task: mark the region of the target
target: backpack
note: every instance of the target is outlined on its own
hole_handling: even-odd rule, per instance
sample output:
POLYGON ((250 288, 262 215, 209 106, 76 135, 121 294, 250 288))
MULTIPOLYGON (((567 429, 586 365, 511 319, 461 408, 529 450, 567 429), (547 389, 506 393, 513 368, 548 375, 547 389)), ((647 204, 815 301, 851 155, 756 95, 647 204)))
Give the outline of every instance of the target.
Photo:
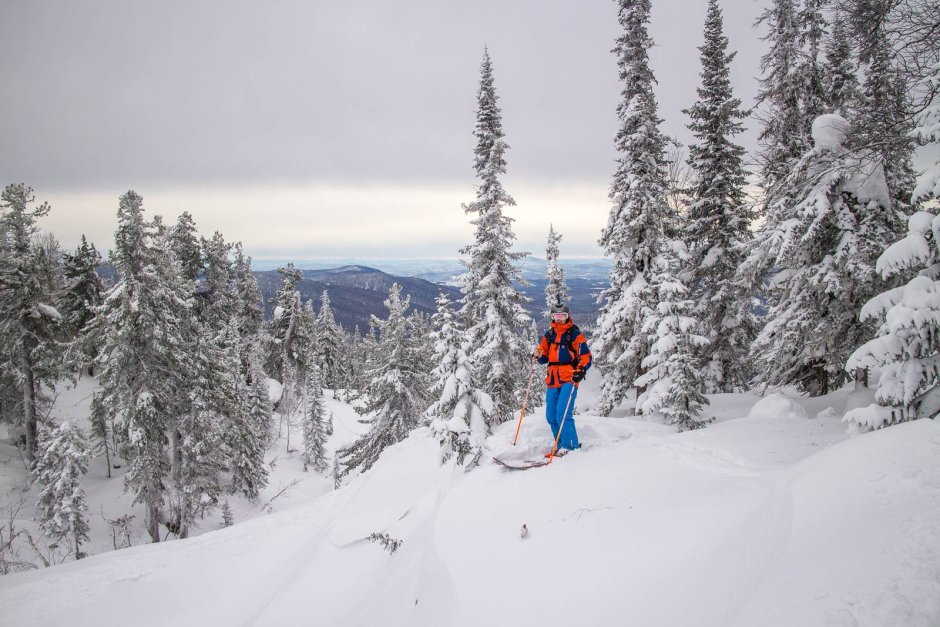
MULTIPOLYGON (((572 360, 571 365, 573 366, 577 364, 579 360, 579 352, 574 348, 574 343, 580 332, 578 325, 572 325, 562 336, 559 342, 554 342, 555 330, 549 329, 545 334, 545 338, 549 345, 556 344, 560 346, 563 345, 567 348, 572 360)), ((549 362, 549 365, 561 365, 560 362, 549 362)))

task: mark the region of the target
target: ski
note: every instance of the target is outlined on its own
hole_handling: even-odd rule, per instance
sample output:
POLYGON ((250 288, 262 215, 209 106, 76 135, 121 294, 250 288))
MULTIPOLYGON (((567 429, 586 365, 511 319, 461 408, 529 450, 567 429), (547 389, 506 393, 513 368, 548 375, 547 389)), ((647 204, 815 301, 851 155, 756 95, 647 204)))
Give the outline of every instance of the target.
MULTIPOLYGON (((506 461, 494 456, 493 461, 502 466, 508 469, 515 470, 524 470, 544 466, 550 463, 549 459, 534 460, 506 461)), ((568 451, 566 450, 556 452, 554 457, 557 458, 564 456, 568 451)))
POLYGON ((528 461, 510 462, 502 460, 496 457, 493 457, 493 461, 507 469, 516 470, 524 470, 547 465, 549 463, 547 459, 538 461, 528 461))

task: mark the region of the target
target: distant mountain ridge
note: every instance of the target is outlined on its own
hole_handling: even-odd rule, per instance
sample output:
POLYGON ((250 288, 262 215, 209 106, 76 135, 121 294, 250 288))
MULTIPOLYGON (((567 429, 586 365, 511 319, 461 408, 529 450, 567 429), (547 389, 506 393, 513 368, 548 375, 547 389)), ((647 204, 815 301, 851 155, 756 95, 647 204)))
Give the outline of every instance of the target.
MULTIPOLYGON (((465 267, 459 259, 381 259, 349 258, 342 259, 252 259, 255 270, 274 270, 291 262, 297 267, 313 270, 335 269, 354 266, 376 269, 394 276, 422 278, 435 283, 451 283, 455 277, 465 272, 465 267)), ((562 258, 560 262, 567 278, 607 281, 611 265, 610 259, 602 258, 562 258)), ((520 262, 520 270, 524 278, 530 281, 544 279, 546 271, 546 260, 530 255, 520 262)))
MULTIPOLYGON (((421 278, 393 276, 377 269, 359 265, 345 265, 340 267, 314 270, 303 269, 303 279, 298 287, 303 301, 313 300, 315 309, 319 309, 321 296, 324 290, 328 292, 334 316, 339 324, 350 333, 358 324, 362 334, 367 331, 371 314, 383 319, 387 313, 384 303, 393 284, 400 284, 403 294, 411 297, 411 309, 430 315, 436 310, 435 302, 440 291, 448 293, 453 301, 461 296, 457 288, 436 284, 421 278)), ((265 313, 268 318, 271 314, 272 304, 281 283, 280 275, 276 270, 254 271, 265 303, 265 313)))
MULTIPOLYGON (((335 318, 348 331, 352 331, 357 324, 363 334, 367 330, 371 314, 383 319, 387 312, 383 304, 392 285, 397 282, 402 288, 403 294, 410 296, 412 308, 430 315, 436 310, 435 300, 441 291, 445 291, 454 302, 461 297, 460 291, 454 286, 417 277, 396 276, 375 268, 359 264, 350 264, 332 268, 302 270, 304 278, 299 287, 302 300, 313 299, 315 308, 319 309, 321 295, 324 290, 328 291, 335 318)), ((574 277, 568 279, 573 319, 581 326, 588 329, 595 323, 598 311, 597 294, 607 285, 606 280, 574 277)), ((531 285, 519 287, 522 294, 531 300, 524 305, 540 327, 548 326, 544 314, 546 307, 544 293, 546 280, 541 277, 530 279, 531 285)), ((266 317, 271 315, 272 302, 281 283, 280 276, 276 270, 254 271, 265 302, 266 317)))
MULTIPOLYGON (((403 268, 411 267, 418 272, 424 267, 425 276, 398 276, 376 268, 361 264, 348 264, 335 267, 302 270, 304 277, 299 287, 303 301, 313 299, 315 308, 319 310, 322 291, 328 290, 335 319, 350 333, 358 325, 362 334, 367 331, 371 314, 383 319, 387 313, 384 302, 393 283, 399 283, 404 294, 410 296, 412 308, 427 314, 433 314, 436 308, 436 298, 441 291, 447 292, 453 303, 461 298, 460 290, 452 284, 462 269, 458 261, 449 261, 430 270, 419 261, 402 262, 403 268)), ((598 314, 597 296, 608 284, 607 274, 601 274, 602 266, 588 260, 570 268, 565 266, 573 319, 586 331, 593 326, 598 314)), ((521 293, 530 299, 524 306, 540 327, 546 327, 544 289, 547 281, 543 276, 530 271, 526 279, 532 284, 518 287, 521 293)), ((281 278, 276 270, 256 269, 254 273, 264 300, 266 317, 270 318, 274 297, 281 284, 281 278)), ((117 278, 115 270, 110 264, 102 263, 97 270, 108 285, 112 285, 117 278)))

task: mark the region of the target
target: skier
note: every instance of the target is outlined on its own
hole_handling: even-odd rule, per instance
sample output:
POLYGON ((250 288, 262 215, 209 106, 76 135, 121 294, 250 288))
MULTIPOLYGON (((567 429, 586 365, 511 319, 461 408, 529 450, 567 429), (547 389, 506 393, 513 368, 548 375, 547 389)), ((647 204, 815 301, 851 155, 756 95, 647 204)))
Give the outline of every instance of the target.
POLYGON ((551 328, 544 334, 534 356, 540 364, 548 364, 546 380, 546 418, 552 430, 553 437, 558 441, 558 450, 572 450, 580 447, 573 417, 574 404, 579 383, 584 379, 586 372, 591 366, 592 358, 585 337, 571 319, 568 304, 558 303, 551 307, 551 328))

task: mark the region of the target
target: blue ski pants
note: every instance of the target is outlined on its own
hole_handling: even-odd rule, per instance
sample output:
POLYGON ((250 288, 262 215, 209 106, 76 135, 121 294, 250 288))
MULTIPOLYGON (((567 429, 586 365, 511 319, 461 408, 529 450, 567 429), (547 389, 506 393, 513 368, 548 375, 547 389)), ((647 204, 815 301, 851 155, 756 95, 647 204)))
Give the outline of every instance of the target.
POLYGON ((577 392, 577 388, 569 381, 558 388, 547 388, 546 393, 546 418, 552 430, 553 438, 557 438, 560 425, 562 432, 558 442, 558 449, 575 449, 579 447, 579 443, 573 413, 577 392), (561 425, 566 408, 567 406, 567 417, 561 425), (569 396, 571 399, 569 404, 569 396))

